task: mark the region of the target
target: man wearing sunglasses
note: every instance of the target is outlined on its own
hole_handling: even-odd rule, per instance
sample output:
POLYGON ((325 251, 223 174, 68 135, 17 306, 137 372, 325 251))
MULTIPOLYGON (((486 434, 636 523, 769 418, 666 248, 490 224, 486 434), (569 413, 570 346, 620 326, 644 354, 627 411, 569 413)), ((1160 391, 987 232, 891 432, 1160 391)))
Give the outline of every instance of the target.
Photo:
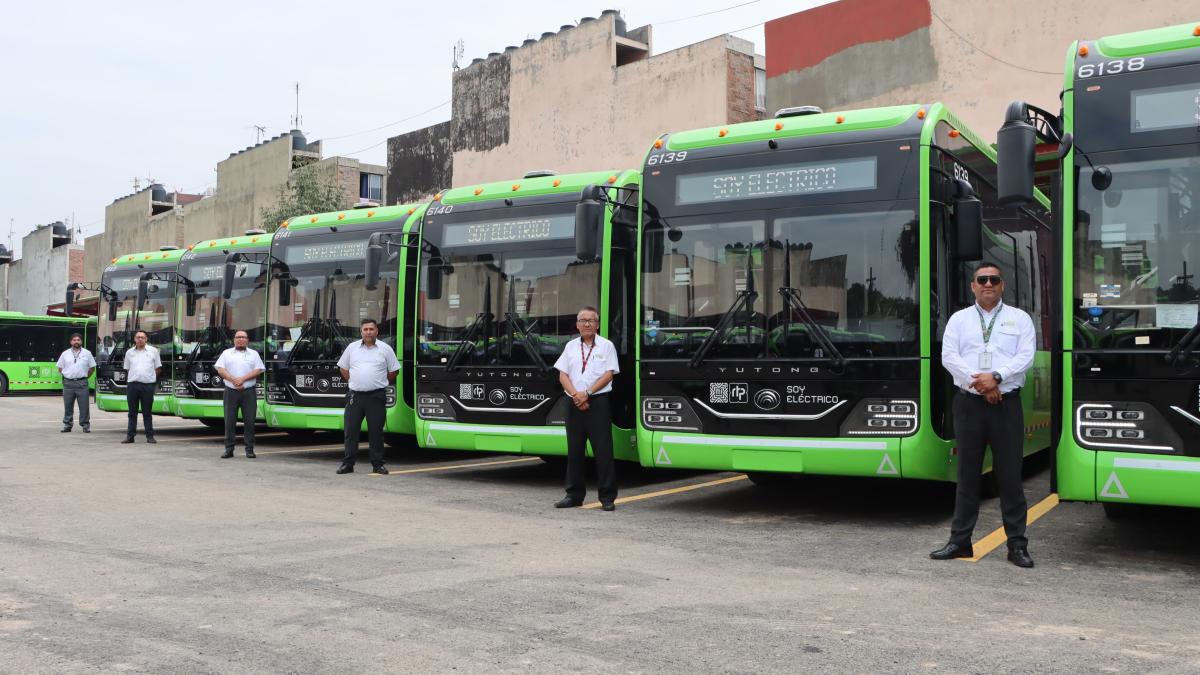
POLYGON ((598 335, 598 311, 588 305, 577 312, 577 328, 581 336, 568 342, 554 366, 559 372, 560 383, 571 400, 566 422, 568 453, 565 487, 567 496, 555 504, 556 508, 580 507, 586 494, 585 465, 586 446, 590 440, 597 469, 598 495, 604 511, 614 511, 617 491, 613 453, 611 405, 609 401, 613 377, 619 370, 615 346, 610 340, 598 335))
POLYGON ((1000 269, 994 264, 984 263, 976 266, 971 285, 977 303, 953 314, 943 334, 942 363, 953 378, 957 391, 953 401, 953 419, 958 456, 956 502, 949 543, 929 556, 936 560, 973 557, 972 535, 979 511, 981 475, 985 448, 990 446, 993 454, 993 470, 998 483, 1004 527, 1008 540, 1008 560, 1019 567, 1033 568, 1026 537, 1027 505, 1022 483, 1023 437, 1023 416, 1020 395, 1026 371, 1032 364, 1036 350, 1035 327, 1028 313, 1003 303, 1004 283, 1000 269))

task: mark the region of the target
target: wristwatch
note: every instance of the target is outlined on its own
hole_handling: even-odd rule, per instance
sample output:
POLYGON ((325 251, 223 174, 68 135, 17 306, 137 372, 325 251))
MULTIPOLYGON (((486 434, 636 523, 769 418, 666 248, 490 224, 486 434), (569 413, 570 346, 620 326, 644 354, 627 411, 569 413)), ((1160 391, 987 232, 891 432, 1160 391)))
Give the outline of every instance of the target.
POLYGON ((991 375, 992 375, 996 383, 999 384, 1002 382, 1002 378, 1001 374, 997 371, 992 371, 991 375))

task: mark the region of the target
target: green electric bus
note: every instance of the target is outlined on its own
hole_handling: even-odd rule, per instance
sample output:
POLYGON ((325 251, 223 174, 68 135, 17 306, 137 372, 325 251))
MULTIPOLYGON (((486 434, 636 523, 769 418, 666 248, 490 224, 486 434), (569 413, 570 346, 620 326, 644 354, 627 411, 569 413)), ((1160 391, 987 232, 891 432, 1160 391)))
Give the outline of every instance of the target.
MULTIPOLYGON (((377 282, 368 288, 366 273, 368 243, 374 235, 402 237, 418 228, 425 204, 361 208, 292 218, 273 234, 269 255, 269 283, 264 331, 267 396, 264 414, 269 426, 291 430, 342 430, 347 386, 336 364, 346 346, 360 337, 360 320, 374 318, 380 325, 380 338, 394 349, 403 366, 396 387, 388 387, 385 431, 390 435, 413 434, 414 410, 412 346, 399 338, 413 335, 415 268, 409 265, 410 247, 400 246, 394 253, 399 263, 384 265, 377 282)), ((241 264, 234 259, 227 266, 241 264)))
POLYGON ((1200 292, 1192 280, 1200 266, 1200 37, 1200 22, 1073 43, 1068 51, 1061 113, 1056 115, 1018 101, 1011 105, 998 138, 1003 202, 1029 204, 1035 181, 1048 177, 1061 208, 1061 250, 1055 269, 1061 276, 1061 353, 1062 428, 1057 440, 1057 489, 1062 500, 1101 501, 1110 515, 1130 503, 1200 507, 1200 353, 1195 352, 1200 338, 1200 292), (1048 175, 1034 166, 1039 137, 1044 144, 1059 146, 1059 159, 1048 175))
POLYGON ((417 439, 422 447, 519 453, 548 457, 566 455, 565 423, 568 403, 553 367, 567 342, 577 336, 575 315, 583 305, 599 308, 601 334, 616 343, 620 373, 614 381, 614 453, 618 459, 637 460, 633 444, 633 382, 632 343, 633 273, 638 175, 636 171, 611 171, 558 175, 540 170, 516 180, 456 188, 435 196, 423 218, 420 262, 421 280, 416 329, 417 439))
POLYGON ((96 320, 89 318, 26 315, 20 312, 0 311, 0 395, 15 392, 62 390, 62 377, 56 366, 60 354, 69 347, 70 335, 77 332, 83 336, 85 347, 95 352, 96 320))
POLYGON ((653 144, 642 171, 638 304, 638 448, 643 465, 745 471, 757 483, 797 473, 956 480, 951 404, 954 385, 941 363, 941 336, 951 313, 975 302, 968 285, 975 260, 997 263, 1008 281, 1004 301, 1031 314, 1037 327, 1038 356, 1022 391, 1026 425, 1025 454, 1048 447, 1050 440, 1049 334, 1051 233, 1044 204, 1017 209, 998 206, 994 151, 940 103, 825 113, 811 106, 783 110, 773 119, 664 135, 653 144))
MULTIPOLYGON (((173 413, 183 418, 196 419, 209 426, 224 427, 223 403, 224 385, 214 368, 215 361, 225 349, 233 345, 233 335, 238 329, 247 331, 251 348, 265 355, 265 323, 271 235, 261 230, 250 230, 242 236, 203 241, 188 247, 179 262, 179 282, 176 291, 176 333, 179 346, 172 371, 173 413)), ((263 399, 265 387, 259 386, 258 397, 263 399)), ((263 419, 264 408, 260 400, 259 419, 263 419)))
POLYGON ((73 284, 68 291, 68 303, 77 288, 91 288, 100 292, 96 356, 97 362, 96 405, 103 411, 127 411, 125 373, 123 366, 124 352, 133 346, 133 335, 138 330, 146 331, 149 345, 158 349, 163 366, 152 408, 154 414, 172 415, 172 371, 177 345, 174 327, 175 289, 178 277, 178 263, 185 251, 172 246, 163 246, 159 251, 122 255, 103 271, 100 284, 73 284))

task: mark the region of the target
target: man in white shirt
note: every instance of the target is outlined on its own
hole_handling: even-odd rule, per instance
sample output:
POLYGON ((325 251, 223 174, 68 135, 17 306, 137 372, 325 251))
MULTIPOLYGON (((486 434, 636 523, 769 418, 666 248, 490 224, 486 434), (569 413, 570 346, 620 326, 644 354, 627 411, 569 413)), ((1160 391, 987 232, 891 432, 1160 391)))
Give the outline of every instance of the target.
POLYGON ((1008 538, 1008 560, 1019 567, 1033 567, 1026 536, 1027 504, 1022 484, 1023 438, 1023 414, 1019 393, 1036 352, 1036 333, 1032 319, 1023 310, 1003 304, 1004 281, 997 265, 985 263, 976 266, 971 286, 977 301, 973 306, 957 311, 948 321, 943 338, 942 361, 958 389, 953 402, 953 418, 958 457, 958 478, 955 510, 949 543, 929 556, 938 560, 973 557, 971 538, 979 510, 981 473, 986 446, 990 446, 993 454, 993 469, 999 488, 1004 527, 1008 538))
POLYGON ((384 461, 383 432, 386 416, 386 388, 395 382, 400 366, 394 351, 388 344, 378 340, 378 323, 372 319, 363 319, 360 328, 361 340, 352 343, 345 348, 337 364, 348 387, 344 417, 344 458, 336 474, 353 473, 360 438, 362 421, 366 417, 369 441, 369 454, 374 473, 388 474, 384 461))
POLYGON ((266 370, 261 357, 255 350, 248 348, 249 341, 247 331, 239 330, 234 333, 234 347, 224 350, 213 367, 224 380, 223 404, 225 429, 225 450, 221 458, 233 458, 236 438, 236 428, 239 411, 244 425, 243 433, 246 458, 255 458, 255 425, 257 402, 257 378, 266 370))
POLYGON ((572 402, 566 421, 568 453, 565 484, 566 496, 555 504, 556 508, 580 507, 586 494, 585 471, 585 458, 587 443, 591 443, 597 469, 599 499, 605 512, 615 510, 617 487, 613 454, 611 405, 609 400, 613 377, 619 370, 615 345, 597 333, 599 321, 597 309, 587 306, 577 312, 577 327, 581 336, 568 342, 554 367, 558 370, 560 383, 572 402))
POLYGON ((127 434, 122 443, 134 443, 138 411, 140 406, 147 443, 156 443, 153 430, 152 411, 157 378, 161 373, 162 366, 158 350, 154 347, 147 344, 148 336, 144 330, 137 330, 134 335, 134 348, 125 350, 123 365, 126 375, 128 414, 127 434))
POLYGON ((96 368, 96 362, 90 351, 83 347, 83 339, 79 333, 73 333, 70 337, 70 347, 61 354, 56 365, 62 377, 64 402, 63 433, 70 432, 73 426, 73 414, 77 402, 80 426, 84 433, 90 433, 89 378, 96 368))

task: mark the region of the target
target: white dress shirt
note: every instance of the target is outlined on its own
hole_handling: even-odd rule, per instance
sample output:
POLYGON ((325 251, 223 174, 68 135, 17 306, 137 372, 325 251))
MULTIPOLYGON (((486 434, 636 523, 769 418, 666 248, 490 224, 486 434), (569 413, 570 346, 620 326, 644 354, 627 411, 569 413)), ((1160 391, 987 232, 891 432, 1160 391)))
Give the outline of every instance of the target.
POLYGON ((389 384, 388 373, 400 370, 400 364, 392 348, 385 342, 376 339, 374 347, 366 347, 361 339, 346 346, 337 364, 339 368, 349 371, 350 377, 348 384, 350 390, 363 392, 386 388, 389 384))
MULTIPOLYGON (((264 371, 265 367, 259 355, 255 350, 248 348, 240 350, 235 347, 224 350, 214 365, 214 368, 222 368, 230 375, 234 377, 242 377, 256 370, 264 371)), ((257 377, 244 381, 240 389, 250 389, 257 385, 257 377)), ((238 389, 235 385, 228 380, 223 380, 227 388, 238 389)))
MULTIPOLYGON (((562 353, 554 365, 555 369, 568 375, 576 391, 589 391, 605 372, 620 373, 615 346, 611 341, 597 334, 594 339, 593 347, 590 349, 582 343, 582 338, 578 337, 568 342, 562 353), (587 356, 587 366, 585 371, 583 361, 587 356)), ((600 390, 590 392, 594 395, 612 391, 611 381, 600 390)))
POLYGON ((954 313, 948 321, 943 337, 942 358, 943 365, 952 376, 957 388, 979 396, 970 386, 973 374, 998 372, 1002 379, 999 388, 1002 393, 1008 393, 1024 385, 1025 372, 1032 365, 1036 350, 1035 326, 1028 314, 1018 308, 999 303, 991 312, 985 311, 977 304, 954 313), (980 356, 986 350, 980 321, 982 313, 984 326, 994 325, 986 349, 991 355, 991 367, 980 367, 980 356))
POLYGON ((127 382, 155 383, 157 379, 156 369, 162 367, 159 352, 155 347, 147 345, 142 349, 132 347, 126 350, 124 356, 123 368, 127 371, 127 382))
POLYGON ((78 350, 72 348, 64 351, 60 356, 56 365, 60 370, 64 379, 76 379, 87 378, 90 369, 96 367, 96 362, 90 351, 83 347, 78 350))

